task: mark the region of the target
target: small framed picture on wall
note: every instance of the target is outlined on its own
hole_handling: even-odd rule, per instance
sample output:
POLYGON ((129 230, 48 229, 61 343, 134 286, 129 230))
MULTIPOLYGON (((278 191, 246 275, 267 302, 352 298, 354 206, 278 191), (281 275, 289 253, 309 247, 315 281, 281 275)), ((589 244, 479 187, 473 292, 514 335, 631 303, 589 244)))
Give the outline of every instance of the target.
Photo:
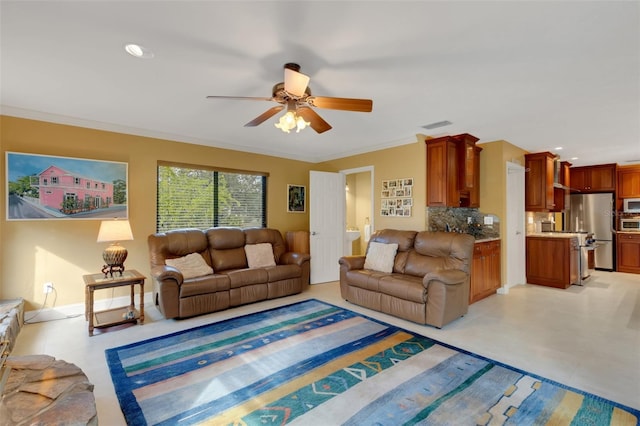
POLYGON ((305 186, 299 185, 287 184, 287 212, 296 213, 305 213, 306 195, 305 186))

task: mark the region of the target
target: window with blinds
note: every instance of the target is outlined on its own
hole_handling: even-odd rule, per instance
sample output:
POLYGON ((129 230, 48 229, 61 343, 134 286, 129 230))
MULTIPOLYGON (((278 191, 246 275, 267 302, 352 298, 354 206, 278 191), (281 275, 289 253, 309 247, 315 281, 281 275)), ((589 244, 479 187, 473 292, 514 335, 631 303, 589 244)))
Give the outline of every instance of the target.
POLYGON ((225 171, 205 168, 200 166, 191 166, 168 164, 158 164, 157 199, 157 232, 163 232, 174 229, 185 228, 193 228, 206 229, 210 227, 222 227, 231 226, 244 228, 249 227, 266 227, 266 175, 247 172, 225 171))

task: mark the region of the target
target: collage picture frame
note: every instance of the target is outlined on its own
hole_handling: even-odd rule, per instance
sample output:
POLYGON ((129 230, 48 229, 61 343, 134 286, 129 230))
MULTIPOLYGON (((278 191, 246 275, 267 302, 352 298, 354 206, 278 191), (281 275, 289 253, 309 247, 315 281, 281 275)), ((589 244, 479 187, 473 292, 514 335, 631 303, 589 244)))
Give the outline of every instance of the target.
POLYGON ((381 192, 381 208, 380 212, 381 216, 407 217, 411 217, 412 213, 413 199, 413 178, 400 178, 402 179, 383 180, 381 192))

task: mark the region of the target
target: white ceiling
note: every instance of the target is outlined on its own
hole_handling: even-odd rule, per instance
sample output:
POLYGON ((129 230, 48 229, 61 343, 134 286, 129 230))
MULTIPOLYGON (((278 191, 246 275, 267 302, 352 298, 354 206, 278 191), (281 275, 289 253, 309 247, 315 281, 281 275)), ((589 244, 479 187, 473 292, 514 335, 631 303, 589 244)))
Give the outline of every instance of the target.
POLYGON ((402 1, 40 1, 1 1, 1 110, 3 114, 156 137, 317 162, 416 141, 416 134, 434 135, 471 133, 485 142, 503 139, 534 153, 563 146, 560 156, 576 165, 640 162, 640 1, 472 1, 468 2, 402 1), (271 87, 282 80, 285 62, 297 62, 311 79, 310 86, 314 95, 373 99, 373 113, 364 113, 315 109, 334 129, 319 135, 311 129, 286 135, 274 127, 277 116, 252 129, 243 125, 276 104, 263 101, 207 100, 206 95, 271 97, 271 87), (122 47, 132 41, 153 50, 154 59, 140 59, 127 55, 122 47), (454 124, 430 131, 420 126, 447 119, 454 124))

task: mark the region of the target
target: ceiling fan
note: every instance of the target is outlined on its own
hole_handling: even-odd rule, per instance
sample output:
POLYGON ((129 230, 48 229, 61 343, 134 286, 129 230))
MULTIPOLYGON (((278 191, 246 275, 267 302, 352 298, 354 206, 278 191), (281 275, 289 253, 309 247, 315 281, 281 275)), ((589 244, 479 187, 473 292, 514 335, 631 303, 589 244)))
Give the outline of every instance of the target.
POLYGON ((292 129, 297 127, 297 131, 308 126, 312 127, 317 133, 322 133, 333 128, 311 108, 313 107, 338 110, 364 112, 372 112, 373 100, 365 99, 341 98, 331 97, 313 96, 308 85, 310 77, 299 72, 300 65, 293 63, 286 63, 284 67, 284 81, 273 85, 272 97, 207 96, 208 99, 221 98, 225 99, 246 100, 271 101, 281 104, 269 109, 246 124, 245 127, 252 127, 257 126, 287 107, 287 112, 275 126, 288 133, 292 129))

